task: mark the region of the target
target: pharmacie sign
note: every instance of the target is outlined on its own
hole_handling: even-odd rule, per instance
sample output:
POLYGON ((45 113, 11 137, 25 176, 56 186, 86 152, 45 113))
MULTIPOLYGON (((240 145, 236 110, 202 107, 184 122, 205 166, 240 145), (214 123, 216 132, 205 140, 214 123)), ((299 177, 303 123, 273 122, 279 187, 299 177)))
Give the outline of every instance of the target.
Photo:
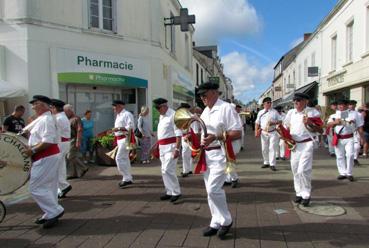
POLYGON ((94 84, 112 86, 137 87, 147 87, 148 83, 149 65, 146 61, 132 58, 107 55, 95 53, 90 53, 82 51, 58 48, 51 53, 54 54, 56 66, 56 70, 59 84, 60 83, 94 84))

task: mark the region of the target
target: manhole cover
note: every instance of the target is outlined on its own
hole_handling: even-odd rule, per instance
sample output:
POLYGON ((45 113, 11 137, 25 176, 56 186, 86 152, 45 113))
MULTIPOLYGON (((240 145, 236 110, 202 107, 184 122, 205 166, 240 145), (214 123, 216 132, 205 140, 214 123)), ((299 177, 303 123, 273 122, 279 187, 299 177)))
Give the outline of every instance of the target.
POLYGON ((317 215, 322 216, 326 216, 330 217, 343 215, 347 212, 344 208, 339 206, 332 203, 324 202, 311 202, 309 207, 305 207, 301 204, 297 207, 301 210, 308 213, 317 215))

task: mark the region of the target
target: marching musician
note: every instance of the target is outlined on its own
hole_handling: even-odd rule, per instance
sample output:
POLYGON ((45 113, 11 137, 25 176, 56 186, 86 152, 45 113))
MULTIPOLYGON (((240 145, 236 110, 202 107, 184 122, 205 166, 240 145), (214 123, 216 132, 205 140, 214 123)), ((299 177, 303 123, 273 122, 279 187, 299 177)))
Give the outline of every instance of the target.
MULTIPOLYGON (((183 132, 181 141, 182 147, 182 160, 183 164, 182 167, 183 171, 181 173, 182 177, 186 177, 190 174, 192 174, 192 167, 193 161, 191 152, 190 145, 186 139, 190 138, 188 136, 189 129, 188 132, 183 132)), ((181 104, 178 109, 180 108, 184 108, 190 111, 191 107, 189 104, 185 103, 181 103, 181 104)), ((191 128, 198 123, 193 122, 190 127, 191 128)))
POLYGON ((157 143, 159 150, 161 165, 161 169, 163 181, 165 188, 166 193, 159 198, 162 200, 170 200, 170 202, 175 203, 181 196, 181 191, 178 179, 176 173, 176 166, 177 162, 180 152, 181 140, 182 132, 175 125, 174 121, 174 117, 175 111, 169 107, 166 99, 158 98, 153 101, 157 110, 160 114, 160 117, 157 130, 157 135, 158 139, 157 143))
MULTIPOLYGON (((332 144, 333 132, 332 128, 331 128, 327 126, 326 131, 327 138, 328 144, 328 150, 331 157, 335 157, 335 150, 333 145, 332 144)), ((333 115, 335 115, 337 108, 337 103, 338 102, 334 101, 330 103, 330 107, 327 111, 325 120, 327 123, 329 119, 332 118, 333 115)))
POLYGON ((359 166, 360 164, 358 160, 359 155, 361 147, 361 140, 363 140, 364 134, 363 125, 364 127, 364 119, 361 113, 356 110, 357 101, 355 100, 350 100, 348 106, 349 112, 354 112, 354 113, 360 121, 356 126, 357 127, 354 133, 354 166, 359 166))
POLYGON ((348 100, 344 99, 340 99, 337 103, 338 105, 338 109, 334 115, 328 120, 328 126, 333 128, 334 136, 332 141, 335 148, 336 159, 339 175, 337 178, 339 180, 347 179, 352 182, 354 179, 352 172, 354 161, 354 133, 357 128, 361 125, 362 127, 362 121, 356 113, 348 110, 348 100))
POLYGON ((284 121, 284 125, 289 128, 292 137, 296 144, 296 148, 291 151, 291 166, 294 182, 294 187, 296 194, 295 203, 302 204, 305 206, 309 206, 311 195, 311 181, 314 141, 315 132, 322 132, 322 122, 320 119, 320 113, 315 108, 307 107, 309 96, 303 93, 295 93, 293 99, 295 108, 288 111, 284 121), (314 125, 313 120, 318 120, 319 125, 314 125), (309 131, 306 127, 308 124, 312 130, 309 131))
MULTIPOLYGON (((285 154, 286 148, 284 140, 281 138, 279 138, 278 145, 279 143, 279 148, 277 148, 277 160, 282 159, 280 160, 285 160, 285 154)), ((286 115, 283 111, 283 107, 279 105, 280 106, 276 106, 275 108, 280 116, 281 121, 283 122, 286 116, 286 115)))
POLYGON ((49 106, 52 102, 48 97, 40 95, 35 95, 31 101, 32 107, 38 117, 35 121, 37 121, 30 131, 30 134, 28 144, 29 144, 28 155, 32 156, 33 163, 31 171, 29 186, 30 192, 33 198, 42 210, 45 213, 34 222, 39 225, 43 224, 43 228, 50 228, 54 226, 58 223, 58 219, 64 214, 64 208, 58 204, 57 194, 58 186, 58 175, 60 155, 60 151, 58 145, 58 141, 57 126, 55 121, 51 114, 49 106))
POLYGON ((278 148, 279 137, 276 131, 275 126, 281 122, 281 118, 276 110, 271 108, 272 106, 271 97, 267 97, 263 99, 263 110, 259 111, 257 118, 255 122, 255 137, 261 137, 262 150, 263 162, 263 166, 260 168, 266 168, 270 167, 271 171, 276 171, 276 152, 278 148))
POLYGON ((204 175, 204 180, 208 198, 208 202, 210 210, 212 216, 210 224, 203 232, 203 236, 211 236, 217 234, 220 239, 224 239, 226 235, 229 231, 232 225, 232 218, 228 209, 225 192, 222 187, 226 177, 225 169, 232 145, 226 147, 226 149, 222 149, 221 143, 229 144, 229 141, 240 139, 241 135, 242 125, 238 115, 231 105, 219 99, 218 84, 207 82, 199 86, 198 93, 201 99, 206 107, 202 113, 201 118, 205 123, 208 133, 206 137, 202 136, 201 142, 204 148, 206 165, 204 175), (224 140, 224 131, 226 135, 226 140, 224 140))
POLYGON ((72 189, 72 187, 67 180, 66 165, 66 158, 68 151, 69 153, 70 145, 71 130, 69 120, 64 111, 63 108, 65 104, 63 101, 56 99, 51 99, 51 111, 54 116, 56 121, 57 129, 59 136, 59 147, 61 152, 61 156, 58 175, 59 180, 58 189, 58 198, 64 198, 68 192, 72 189))
POLYGON ((112 104, 114 113, 116 114, 116 120, 115 118, 114 128, 112 128, 118 148, 115 159, 117 166, 118 170, 122 175, 122 181, 117 185, 121 188, 124 188, 129 185, 133 184, 133 180, 131 172, 131 165, 129 156, 130 150, 126 147, 128 142, 132 142, 125 139, 132 137, 132 131, 133 133, 134 127, 134 117, 130 112, 125 109, 125 102, 118 100, 114 100, 112 104), (131 134, 128 134, 129 131, 131 134))

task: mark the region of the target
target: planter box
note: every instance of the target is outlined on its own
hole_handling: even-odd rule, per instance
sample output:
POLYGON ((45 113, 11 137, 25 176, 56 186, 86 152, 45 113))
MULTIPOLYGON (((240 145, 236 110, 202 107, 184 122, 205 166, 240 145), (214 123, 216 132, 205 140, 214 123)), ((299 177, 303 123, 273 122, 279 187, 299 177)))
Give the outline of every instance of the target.
POLYGON ((104 153, 110 152, 109 151, 112 149, 105 148, 100 145, 101 144, 96 144, 95 148, 96 150, 96 164, 100 165, 111 166, 116 166, 116 162, 104 153))

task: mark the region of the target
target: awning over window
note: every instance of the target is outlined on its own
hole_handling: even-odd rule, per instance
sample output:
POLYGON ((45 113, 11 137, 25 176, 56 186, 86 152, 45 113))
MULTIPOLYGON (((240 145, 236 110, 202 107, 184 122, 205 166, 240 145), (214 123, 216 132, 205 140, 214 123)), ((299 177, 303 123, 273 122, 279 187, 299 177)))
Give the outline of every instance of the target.
POLYGON ((0 79, 0 99, 3 98, 7 98, 18 97, 26 95, 26 91, 23 89, 15 86, 11 84, 10 83, 0 79))
POLYGON ((301 88, 295 90, 295 93, 307 93, 314 87, 319 83, 315 81, 313 82, 301 87, 301 88))

